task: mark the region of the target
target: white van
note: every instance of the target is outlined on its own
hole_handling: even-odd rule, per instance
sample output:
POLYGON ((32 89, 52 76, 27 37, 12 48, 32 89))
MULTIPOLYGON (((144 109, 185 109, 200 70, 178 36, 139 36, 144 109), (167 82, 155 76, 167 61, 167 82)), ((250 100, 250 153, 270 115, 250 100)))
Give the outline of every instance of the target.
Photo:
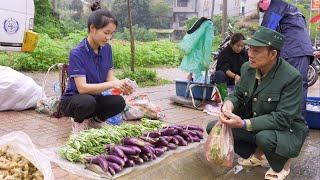
POLYGON ((0 51, 23 51, 25 52, 29 51, 33 51, 37 44, 38 34, 32 31, 34 24, 34 17, 35 11, 34 0, 1 0, 0 7, 0 51))

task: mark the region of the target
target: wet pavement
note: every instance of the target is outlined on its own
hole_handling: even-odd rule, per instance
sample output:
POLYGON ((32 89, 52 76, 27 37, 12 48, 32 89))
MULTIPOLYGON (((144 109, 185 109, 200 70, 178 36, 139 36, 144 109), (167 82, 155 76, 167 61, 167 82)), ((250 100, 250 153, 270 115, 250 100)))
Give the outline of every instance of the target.
MULTIPOLYGON (((236 174, 232 170, 212 165, 207 162, 204 156, 203 147, 199 146, 198 148, 172 156, 164 160, 160 163, 151 166, 142 171, 135 171, 118 179, 162 179, 186 180, 228 179, 232 180, 239 179, 249 180, 262 179, 268 168, 257 167, 249 169, 245 169, 236 174)), ((33 109, 19 112, 10 111, 0 112, 0 136, 18 130, 26 132, 31 138, 38 148, 56 147, 64 144, 69 136, 71 129, 71 123, 68 118, 62 118, 58 119, 49 117, 45 115, 36 113, 33 109)), ((175 87, 173 83, 165 86, 142 88, 138 91, 148 94, 152 102, 161 105, 167 117, 164 123, 191 124, 196 124, 205 127, 208 122, 217 119, 200 111, 174 105, 169 100, 170 96, 175 95, 175 87)), ((320 180, 320 130, 311 130, 306 140, 301 153, 293 162, 290 175, 287 179, 306 180, 320 180)), ((167 79, 172 80, 177 78, 181 79, 185 77, 186 73, 182 72, 175 68, 173 69, 162 68, 157 70, 158 75, 167 79)), ((55 164, 53 164, 53 171, 56 179, 83 179, 60 168, 55 164)), ((47 96, 55 95, 51 88, 53 83, 58 80, 58 76, 55 72, 49 74, 45 89, 47 96)), ((320 96, 320 86, 319 81, 309 89, 309 96, 320 96)), ((31 77, 39 84, 43 83, 44 73, 32 73, 28 72, 27 75, 31 77)))

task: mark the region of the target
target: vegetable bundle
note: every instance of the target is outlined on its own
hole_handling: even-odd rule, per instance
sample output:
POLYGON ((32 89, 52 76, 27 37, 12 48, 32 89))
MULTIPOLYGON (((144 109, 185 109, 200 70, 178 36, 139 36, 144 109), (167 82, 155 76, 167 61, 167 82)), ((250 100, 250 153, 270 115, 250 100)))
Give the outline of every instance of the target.
POLYGON ((87 168, 100 174, 104 174, 109 176, 114 175, 119 172, 126 167, 132 167, 137 164, 138 165, 149 161, 154 160, 158 157, 164 154, 165 151, 172 150, 176 149, 179 146, 186 146, 190 143, 195 142, 200 142, 200 139, 203 139, 203 128, 193 125, 181 126, 183 125, 171 125, 160 129, 162 130, 145 133, 138 138, 134 137, 126 137, 122 139, 122 145, 108 144, 105 145, 106 154, 103 154, 95 156, 89 156, 85 158, 87 168))
POLYGON ((112 143, 119 144, 124 137, 136 137, 140 136, 145 132, 154 131, 162 127, 162 122, 160 121, 143 118, 141 120, 141 124, 136 125, 124 123, 118 126, 106 125, 99 129, 92 129, 81 132, 79 135, 71 135, 66 145, 60 148, 59 151, 60 156, 72 162, 79 161, 83 159, 83 157, 90 155, 95 155, 100 154, 105 152, 104 145, 112 143))

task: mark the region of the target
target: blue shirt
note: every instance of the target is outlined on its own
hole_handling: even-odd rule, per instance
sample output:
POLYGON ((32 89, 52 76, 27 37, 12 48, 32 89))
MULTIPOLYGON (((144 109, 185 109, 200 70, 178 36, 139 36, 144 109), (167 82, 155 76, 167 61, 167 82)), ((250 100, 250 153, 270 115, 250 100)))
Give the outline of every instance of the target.
POLYGON ((104 46, 99 48, 98 54, 95 53, 85 37, 75 48, 71 50, 69 58, 68 74, 69 78, 67 86, 65 91, 61 98, 63 100, 71 96, 79 93, 74 80, 75 77, 86 77, 86 82, 89 84, 93 84, 106 82, 107 76, 110 69, 113 69, 113 65, 111 45, 107 44, 104 46))
POLYGON ((303 56, 312 56, 313 54, 312 44, 309 36, 304 16, 301 13, 296 7, 281 0, 272 0, 270 5, 268 9, 264 14, 263 20, 261 26, 267 27, 277 31, 285 36, 285 40, 282 48, 280 53, 280 57, 285 58, 289 58, 303 56))

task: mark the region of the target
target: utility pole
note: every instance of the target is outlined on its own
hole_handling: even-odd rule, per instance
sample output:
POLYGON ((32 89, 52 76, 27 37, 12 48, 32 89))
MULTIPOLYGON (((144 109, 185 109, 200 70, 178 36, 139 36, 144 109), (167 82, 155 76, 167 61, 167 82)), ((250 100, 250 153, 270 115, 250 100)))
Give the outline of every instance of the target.
POLYGON ((222 20, 222 29, 221 31, 222 35, 223 40, 224 39, 226 35, 225 33, 227 29, 227 18, 228 20, 227 13, 227 0, 223 0, 223 5, 222 20))
POLYGON ((134 37, 132 29, 132 22, 131 9, 131 5, 130 0, 127 0, 128 12, 128 22, 130 35, 131 47, 131 64, 130 62, 131 71, 134 72, 135 70, 134 71, 135 57, 135 52, 134 37))

